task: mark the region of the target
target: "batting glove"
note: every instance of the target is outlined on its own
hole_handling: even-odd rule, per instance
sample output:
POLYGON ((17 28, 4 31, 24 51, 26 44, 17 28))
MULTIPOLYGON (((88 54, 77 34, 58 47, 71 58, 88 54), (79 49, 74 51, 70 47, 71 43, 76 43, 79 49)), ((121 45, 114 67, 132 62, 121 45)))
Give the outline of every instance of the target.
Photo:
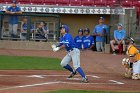
POLYGON ((57 45, 53 44, 51 45, 52 49, 56 48, 56 46, 57 45))
POLYGON ((54 53, 55 52, 61 49, 59 48, 61 47, 55 47, 57 48, 53 48, 54 53))

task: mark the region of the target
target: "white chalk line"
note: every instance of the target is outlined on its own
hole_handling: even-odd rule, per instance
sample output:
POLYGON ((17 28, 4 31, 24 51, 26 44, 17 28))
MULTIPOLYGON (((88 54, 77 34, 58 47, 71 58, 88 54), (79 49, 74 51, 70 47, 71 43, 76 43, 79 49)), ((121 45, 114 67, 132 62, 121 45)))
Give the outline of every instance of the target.
POLYGON ((1 88, 0 90, 4 90, 13 89, 19 88, 32 87, 45 85, 56 84, 61 82, 59 81, 55 82, 51 82, 41 83, 28 85, 15 86, 13 87, 1 88))
POLYGON ((124 83, 114 80, 110 80, 108 81, 113 82, 119 84, 124 84, 124 83))
MULTIPOLYGON (((38 78, 52 77, 56 77, 65 76, 69 76, 67 75, 0 75, 1 76, 14 76, 19 77, 17 76, 21 77, 25 76, 25 77, 38 78)), ((118 84, 124 84, 124 83, 114 80, 108 80, 108 81, 118 84)), ((88 77, 97 78, 97 79, 101 78, 101 77, 94 75, 87 75, 88 77)), ((67 77, 67 80, 81 80, 81 78, 70 78, 68 79, 67 77)), ((79 76, 81 75, 76 75, 79 76)))
MULTIPOLYGON (((69 82, 59 82, 62 83, 66 84, 70 84, 74 85, 72 84, 77 85, 84 85, 82 84, 89 85, 119 85, 121 84, 116 82, 116 83, 111 82, 113 83, 81 83, 69 82)), ((89 82, 90 82, 90 81, 89 80, 89 82)))
POLYGON ((51 82, 41 83, 28 85, 15 86, 13 87, 1 88, 0 91, 5 90, 13 89, 20 88, 32 87, 45 85, 58 84, 69 84, 74 85, 72 84, 76 85, 74 84, 79 85, 84 85, 82 84, 87 85, 104 85, 109 84, 113 85, 118 84, 124 84, 124 83, 113 80, 108 80, 112 82, 113 83, 82 83, 68 82, 59 81, 55 82, 51 82))

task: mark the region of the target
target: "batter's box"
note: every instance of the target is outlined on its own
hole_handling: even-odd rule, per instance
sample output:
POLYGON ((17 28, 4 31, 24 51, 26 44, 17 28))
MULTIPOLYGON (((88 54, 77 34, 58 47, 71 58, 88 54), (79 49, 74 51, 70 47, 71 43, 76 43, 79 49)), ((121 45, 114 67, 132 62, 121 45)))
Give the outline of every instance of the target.
MULTIPOLYGON (((79 82, 81 81, 81 76, 79 75, 74 76, 74 78, 67 78, 68 75, 32 75, 27 77, 38 78, 46 78, 50 80, 51 81, 59 81, 59 83, 74 84, 84 84, 79 82)), ((103 78, 100 77, 95 75, 87 75, 89 81, 90 82, 85 84, 123 84, 125 83, 115 80, 110 80, 103 78)))

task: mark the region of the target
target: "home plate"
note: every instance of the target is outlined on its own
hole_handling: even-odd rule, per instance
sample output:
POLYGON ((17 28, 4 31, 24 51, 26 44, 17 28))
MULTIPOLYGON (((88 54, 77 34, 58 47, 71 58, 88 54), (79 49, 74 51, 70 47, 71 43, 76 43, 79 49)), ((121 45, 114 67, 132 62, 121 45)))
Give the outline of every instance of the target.
POLYGON ((67 78, 67 80, 81 80, 81 78, 67 78))
POLYGON ((39 78, 45 78, 43 76, 39 75, 29 75, 31 76, 26 76, 28 77, 39 78))

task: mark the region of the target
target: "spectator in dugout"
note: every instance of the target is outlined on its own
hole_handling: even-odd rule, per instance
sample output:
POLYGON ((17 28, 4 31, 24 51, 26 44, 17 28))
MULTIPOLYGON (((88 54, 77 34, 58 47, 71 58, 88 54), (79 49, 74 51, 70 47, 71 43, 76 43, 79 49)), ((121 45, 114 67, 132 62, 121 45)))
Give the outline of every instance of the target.
POLYGON ((13 0, 12 5, 6 9, 5 13, 10 14, 12 15, 9 15, 8 24, 9 22, 9 31, 11 35, 12 38, 17 38, 17 34, 18 24, 18 16, 13 14, 22 14, 21 8, 15 4, 18 3, 14 0, 13 0))
MULTIPOLYGON (((27 16, 25 16, 24 15, 23 20, 21 24, 21 32, 20 39, 22 40, 26 40, 27 36, 27 16)), ((30 24, 30 34, 33 33, 34 29, 33 24, 30 24)))
POLYGON ((114 55, 116 55, 115 49, 115 45, 116 43, 119 47, 122 43, 123 45, 123 52, 125 55, 125 51, 126 47, 125 44, 125 40, 124 40, 126 36, 126 32, 123 28, 123 27, 122 23, 118 23, 117 30, 114 30, 114 39, 110 41, 111 47, 112 50, 114 55))
POLYGON ((36 35, 37 39, 43 39, 47 40, 47 38, 48 30, 45 22, 43 20, 41 23, 40 21, 40 25, 39 23, 37 30, 36 28, 36 35))
POLYGON ((94 40, 93 36, 90 35, 90 29, 89 28, 85 28, 84 31, 83 45, 84 49, 92 49, 93 48, 95 43, 94 44, 94 40))
POLYGON ((100 51, 104 52, 104 43, 106 43, 106 36, 108 32, 108 28, 107 25, 104 24, 104 20, 106 20, 102 17, 100 17, 99 20, 99 24, 95 26, 93 30, 93 34, 91 35, 95 36, 96 45, 96 49, 98 52, 102 52, 100 51))
POLYGON ((79 50, 83 49, 83 37, 84 39, 83 33, 83 29, 80 28, 78 31, 78 35, 74 38, 74 41, 76 45, 76 48, 81 49, 79 50))

